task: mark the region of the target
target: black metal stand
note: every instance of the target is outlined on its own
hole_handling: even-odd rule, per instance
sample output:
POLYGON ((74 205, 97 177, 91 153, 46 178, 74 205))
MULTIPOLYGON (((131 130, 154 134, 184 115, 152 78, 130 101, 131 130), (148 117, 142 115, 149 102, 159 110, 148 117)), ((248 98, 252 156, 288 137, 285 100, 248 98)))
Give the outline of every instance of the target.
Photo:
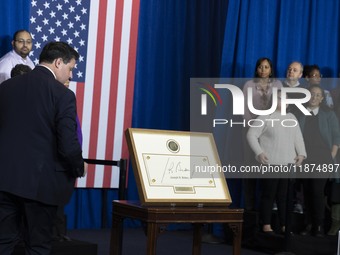
MULTIPOLYGON (((108 160, 88 159, 84 159, 85 162, 89 164, 106 165, 119 167, 120 171, 119 178, 118 199, 121 200, 125 200, 126 196, 126 185, 127 163, 127 159, 122 159, 114 161, 112 160, 108 160)), ((107 226, 107 195, 108 189, 103 188, 102 191, 102 228, 106 228, 107 226)))

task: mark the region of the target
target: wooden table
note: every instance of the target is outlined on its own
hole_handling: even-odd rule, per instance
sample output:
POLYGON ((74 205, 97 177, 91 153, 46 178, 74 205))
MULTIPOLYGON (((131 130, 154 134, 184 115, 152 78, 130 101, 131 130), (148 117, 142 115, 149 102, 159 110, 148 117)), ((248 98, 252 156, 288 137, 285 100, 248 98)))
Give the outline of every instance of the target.
POLYGON ((110 251, 110 255, 122 255, 122 249, 123 223, 124 218, 131 218, 140 220, 146 223, 147 229, 147 255, 156 255, 156 249, 157 237, 160 232, 160 226, 171 223, 193 223, 194 228, 193 239, 193 247, 192 254, 197 255, 201 253, 201 228, 203 224, 210 223, 227 223, 233 232, 233 255, 240 255, 241 249, 241 243, 243 216, 243 209, 230 209, 227 207, 185 207, 153 206, 141 206, 139 202, 134 201, 116 200, 113 203, 113 212, 110 251))

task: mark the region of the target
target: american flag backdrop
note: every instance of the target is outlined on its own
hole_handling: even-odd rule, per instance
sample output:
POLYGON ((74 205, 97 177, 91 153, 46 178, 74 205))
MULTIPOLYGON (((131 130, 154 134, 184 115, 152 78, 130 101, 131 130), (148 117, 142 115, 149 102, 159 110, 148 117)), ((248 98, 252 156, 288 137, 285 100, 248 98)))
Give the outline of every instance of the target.
MULTIPOLYGON (((128 152, 123 131, 131 125, 134 84, 139 8, 140 0, 32 0, 30 12, 30 31, 33 37, 33 50, 30 57, 37 64, 41 50, 48 41, 66 41, 79 52, 80 58, 73 73, 73 80, 70 84, 70 88, 75 92, 77 100, 77 108, 83 134, 83 157, 94 159, 117 160, 121 158, 128 158, 128 152)), ((116 167, 96 165, 89 165, 88 175, 77 180, 76 187, 117 188, 119 183, 119 169, 116 167)))

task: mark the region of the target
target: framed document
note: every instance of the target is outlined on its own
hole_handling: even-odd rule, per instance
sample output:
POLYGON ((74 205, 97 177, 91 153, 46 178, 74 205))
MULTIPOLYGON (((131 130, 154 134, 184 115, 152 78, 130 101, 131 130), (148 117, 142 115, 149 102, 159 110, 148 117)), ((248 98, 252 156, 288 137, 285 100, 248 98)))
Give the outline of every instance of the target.
POLYGON ((226 181, 222 171, 220 162, 213 136, 211 133, 185 132, 161 130, 128 128, 126 131, 126 136, 134 173, 138 189, 139 197, 142 204, 147 205, 170 205, 174 206, 189 205, 204 206, 221 205, 228 206, 232 202, 226 181))

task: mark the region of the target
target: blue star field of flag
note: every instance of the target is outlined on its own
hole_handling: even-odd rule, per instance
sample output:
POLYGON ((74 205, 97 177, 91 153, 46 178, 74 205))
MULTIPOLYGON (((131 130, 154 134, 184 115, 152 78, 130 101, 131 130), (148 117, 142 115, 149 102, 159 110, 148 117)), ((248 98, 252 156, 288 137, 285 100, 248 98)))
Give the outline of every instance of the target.
POLYGON ((33 40, 33 48, 30 54, 30 57, 35 64, 39 64, 39 55, 45 44, 51 41, 61 41, 66 42, 71 46, 79 53, 80 57, 73 72, 73 81, 80 82, 84 82, 85 78, 88 31, 90 4, 90 0, 31 0, 30 19, 30 30, 33 40))

